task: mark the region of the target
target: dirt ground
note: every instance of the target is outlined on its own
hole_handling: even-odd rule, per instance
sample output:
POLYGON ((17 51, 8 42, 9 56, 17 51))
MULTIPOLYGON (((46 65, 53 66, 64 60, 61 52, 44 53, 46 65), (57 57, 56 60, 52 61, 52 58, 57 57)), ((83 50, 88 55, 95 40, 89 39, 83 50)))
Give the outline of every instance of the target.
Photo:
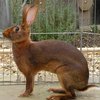
MULTIPOLYGON (((29 97, 18 97, 18 95, 22 93, 24 91, 25 87, 25 85, 11 85, 7 86, 9 85, 5 86, 0 86, 0 100, 46 100, 47 97, 53 94, 52 92, 48 92, 47 89, 53 87, 57 87, 55 88, 59 87, 58 88, 60 87, 59 84, 54 84, 50 83, 52 84, 45 84, 39 85, 35 85, 34 90, 34 94, 29 97)), ((76 100, 100 100, 100 90, 99 86, 98 88, 96 87, 92 87, 94 88, 88 89, 88 90, 84 92, 80 92, 76 91, 77 96, 76 100)))

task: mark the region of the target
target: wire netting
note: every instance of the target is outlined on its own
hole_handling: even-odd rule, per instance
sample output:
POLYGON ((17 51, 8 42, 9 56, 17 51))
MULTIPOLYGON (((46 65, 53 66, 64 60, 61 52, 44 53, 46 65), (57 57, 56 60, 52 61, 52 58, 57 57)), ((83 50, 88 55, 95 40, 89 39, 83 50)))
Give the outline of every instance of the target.
MULTIPOLYGON (((38 15, 35 22, 32 26, 31 29, 31 37, 33 41, 37 41, 41 40, 52 39, 62 40, 70 43, 75 46, 83 53, 86 58, 88 62, 90 78, 89 77, 89 82, 92 83, 100 83, 100 32, 100 25, 99 27, 100 22, 99 18, 100 16, 99 12, 100 12, 99 6, 100 2, 99 0, 46 0, 45 5, 42 5, 42 3, 40 3, 40 7, 38 15)), ((12 52, 11 45, 10 41, 6 40, 5 40, 1 38, 0 41, 0 84, 22 84, 25 82, 25 78, 24 77, 17 68, 16 64, 14 62, 12 52)), ((15 24, 20 24, 22 16, 22 11, 21 13, 22 5, 23 5, 21 0, 9 0, 9 6, 11 11, 12 21, 12 25, 15 24)), ((40 72, 36 75, 35 82, 39 84, 39 83, 44 82, 42 83, 49 82, 58 82, 57 76, 54 74, 47 72, 41 71, 43 72, 40 72)), ((30 4, 32 0, 30 0, 29 2, 30 4)), ((39 1, 42 2, 42 0, 39 1)))

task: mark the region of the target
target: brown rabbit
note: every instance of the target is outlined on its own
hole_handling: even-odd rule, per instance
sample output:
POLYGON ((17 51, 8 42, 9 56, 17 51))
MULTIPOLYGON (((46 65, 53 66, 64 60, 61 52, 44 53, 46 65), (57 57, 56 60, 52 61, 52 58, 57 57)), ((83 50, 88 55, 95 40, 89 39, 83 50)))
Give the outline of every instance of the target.
POLYGON ((3 32, 3 35, 7 38, 12 41, 12 47, 14 59, 19 69, 24 75, 26 78, 26 88, 25 92, 20 96, 29 96, 32 92, 33 91, 34 79, 33 79, 37 73, 38 72, 42 70, 48 71, 53 73, 57 74, 57 75, 62 87, 62 89, 54 89, 52 88, 48 90, 51 91, 58 93, 62 93, 58 95, 53 95, 47 98, 49 100, 66 100, 69 98, 75 98, 76 96, 74 91, 75 89, 81 91, 85 90, 93 85, 88 85, 89 72, 87 62, 82 53, 73 46, 69 44, 62 41, 54 40, 47 40, 35 42, 30 40, 30 26, 33 22, 35 19, 38 9, 38 5, 33 7, 31 5, 27 5, 24 7, 23 14, 23 19, 21 25, 19 25, 13 26, 7 29, 3 32))

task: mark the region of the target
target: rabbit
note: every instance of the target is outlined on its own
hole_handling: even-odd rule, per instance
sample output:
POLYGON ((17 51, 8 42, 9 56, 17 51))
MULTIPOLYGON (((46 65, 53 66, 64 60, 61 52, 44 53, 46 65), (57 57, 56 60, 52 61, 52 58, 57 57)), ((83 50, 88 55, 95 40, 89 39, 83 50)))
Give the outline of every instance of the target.
POLYGON ((32 93, 34 86, 34 78, 37 73, 42 70, 57 74, 58 79, 62 87, 62 89, 59 89, 51 88, 47 90, 55 93, 59 93, 61 94, 52 95, 46 99, 49 100, 66 100, 69 98, 76 98, 75 90, 84 91, 90 87, 94 86, 92 85, 88 85, 89 73, 88 65, 86 60, 82 53, 75 47, 70 44, 60 40, 46 40, 36 41, 32 41, 30 37, 30 28, 31 24, 35 21, 37 15, 38 9, 38 5, 34 6, 28 4, 23 8, 23 12, 22 21, 20 25, 16 25, 8 28, 4 30, 3 35, 5 37, 11 41, 12 43, 12 50, 15 62, 18 67, 18 69, 22 72, 26 79, 26 88, 25 92, 20 95, 21 96, 25 97, 26 96, 30 96, 31 92, 32 93))

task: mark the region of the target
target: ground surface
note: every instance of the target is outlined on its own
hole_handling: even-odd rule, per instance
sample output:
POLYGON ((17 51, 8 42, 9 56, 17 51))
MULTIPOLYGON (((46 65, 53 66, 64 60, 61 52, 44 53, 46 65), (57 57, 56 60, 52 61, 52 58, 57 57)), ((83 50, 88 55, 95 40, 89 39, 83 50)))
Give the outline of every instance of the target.
MULTIPOLYGON (((36 84, 34 90, 34 94, 29 97, 27 97, 21 98, 23 97, 18 97, 18 95, 24 91, 24 89, 25 85, 18 85, 4 86, 0 86, 0 100, 46 100, 46 96, 47 97, 52 94, 54 93, 51 93, 47 92, 47 89, 51 87, 59 87, 59 85, 57 84, 51 84, 53 83, 49 84, 37 85, 36 84)), ((87 91, 83 92, 76 92, 77 96, 77 99, 75 100, 100 100, 100 88, 93 88, 89 89, 87 91)))

